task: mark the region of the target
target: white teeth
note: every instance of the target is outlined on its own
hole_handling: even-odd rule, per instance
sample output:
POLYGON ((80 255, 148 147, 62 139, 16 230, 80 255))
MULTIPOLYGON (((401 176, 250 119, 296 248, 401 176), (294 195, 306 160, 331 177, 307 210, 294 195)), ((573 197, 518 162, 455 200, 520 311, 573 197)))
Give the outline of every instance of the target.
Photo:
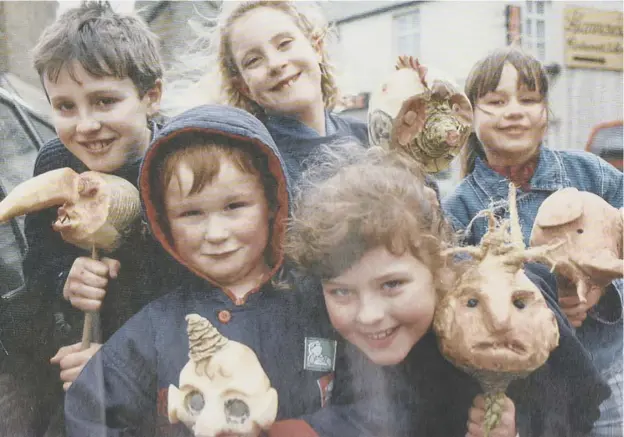
POLYGON ((294 82, 298 79, 298 75, 297 75, 286 82, 279 86, 279 90, 290 88, 294 82))
POLYGON ((99 151, 103 149, 108 146, 111 142, 112 141, 108 140, 106 141, 97 141, 91 142, 84 144, 87 149, 94 151, 99 151))
POLYGON ((385 338, 392 334, 395 330, 397 328, 392 328, 373 334, 368 334, 367 336, 372 339, 375 340, 380 340, 385 338))

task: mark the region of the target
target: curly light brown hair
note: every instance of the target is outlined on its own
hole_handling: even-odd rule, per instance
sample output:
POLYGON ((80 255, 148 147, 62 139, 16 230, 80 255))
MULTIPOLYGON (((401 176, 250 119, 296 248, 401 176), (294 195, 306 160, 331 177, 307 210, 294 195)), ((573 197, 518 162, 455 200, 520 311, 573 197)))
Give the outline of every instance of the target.
POLYGON ((310 4, 298 4, 294 1, 272 0, 253 0, 251 1, 225 2, 214 31, 211 47, 217 52, 218 73, 222 92, 227 104, 244 109, 256 115, 263 112, 262 108, 255 102, 243 94, 236 85, 236 80, 240 78, 240 73, 233 56, 230 43, 230 33, 235 22, 248 12, 260 7, 269 7, 287 14, 295 23, 312 44, 321 44, 321 87, 325 108, 332 109, 335 105, 338 92, 332 64, 330 64, 326 47, 322 44, 329 31, 329 27, 323 18, 319 10, 310 4))
POLYGON ((375 147, 368 149, 355 145, 341 144, 337 147, 327 145, 302 178, 287 236, 286 256, 306 273, 319 277, 324 280, 336 277, 360 259, 365 252, 383 245, 394 255, 401 255, 408 251, 427 266, 433 274, 437 291, 442 292, 441 272, 445 263, 441 252, 451 241, 452 235, 439 207, 425 191, 424 174, 418 164, 407 157, 375 147))

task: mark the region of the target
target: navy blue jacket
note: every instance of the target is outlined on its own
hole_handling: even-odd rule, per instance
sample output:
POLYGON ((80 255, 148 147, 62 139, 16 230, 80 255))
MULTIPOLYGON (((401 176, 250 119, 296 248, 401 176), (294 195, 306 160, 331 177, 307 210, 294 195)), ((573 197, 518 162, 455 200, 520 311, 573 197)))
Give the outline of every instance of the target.
MULTIPOLYGON (((340 437, 345 435, 344 418, 328 417, 330 410, 340 411, 363 430, 362 435, 395 436, 457 437, 465 435, 469 409, 475 396, 482 391, 477 380, 456 368, 440 354, 434 334, 430 332, 415 345, 403 362, 393 366, 376 366, 350 345, 345 352, 349 374, 341 376, 351 384, 348 402, 356 402, 351 405, 341 405, 343 399, 334 395, 331 408, 305 418, 321 437, 340 437)), ((526 378, 512 382, 506 393, 514 402, 516 409, 516 423, 520 436, 569 437, 585 435, 599 415, 598 405, 609 396, 610 390, 600 377, 589 356, 584 350, 556 303, 554 278, 546 267, 536 264, 526 264, 525 273, 541 290, 549 306, 556 316, 560 332, 560 342, 545 364, 526 378)))
POLYGON ((314 155, 320 146, 338 141, 352 140, 368 146, 368 131, 366 123, 354 118, 326 111, 326 135, 323 136, 294 117, 273 114, 264 115, 261 119, 273 138, 283 158, 290 177, 294 186, 296 186, 302 173, 306 170, 306 160, 314 155))
POLYGON ((193 131, 212 137, 216 135, 245 142, 269 159, 269 167, 278 183, 278 208, 273 221, 271 247, 274 273, 288 279, 293 286, 293 290, 278 290, 269 281, 243 298, 235 298, 216 286, 209 277, 187 267, 176 279, 179 285, 169 293, 146 306, 113 335, 88 364, 67 393, 65 406, 68 437, 98 436, 143 435, 149 436, 192 435, 182 424, 170 425, 167 418, 167 391, 170 384, 178 385, 180 371, 187 362, 189 351, 185 317, 188 313, 198 313, 208 319, 226 338, 246 344, 255 351, 279 397, 278 419, 300 416, 318 410, 328 402, 332 386, 336 344, 318 288, 313 293, 304 278, 295 278, 282 268, 282 250, 288 207, 287 177, 283 171, 283 162, 270 135, 256 118, 239 109, 219 106, 202 106, 188 111, 170 120, 158 134, 144 158, 139 185, 146 218, 154 236, 173 258, 184 265, 171 243, 163 226, 157 168, 167 154, 176 147, 176 137, 181 133, 193 131), (326 364, 315 366, 307 345, 319 339, 325 344, 326 364), (219 317, 221 311, 229 311, 230 319, 219 317))
MULTIPOLYGON (((40 340, 46 347, 46 354, 54 354, 58 347, 80 341, 84 316, 82 312, 74 308, 63 298, 62 291, 70 269, 75 259, 81 256, 91 256, 90 252, 65 242, 59 233, 54 231, 51 226, 57 217, 56 207, 25 215, 25 232, 28 248, 23 264, 23 269, 29 293, 38 295, 37 301, 40 307, 31 311, 39 313, 35 318, 49 328, 40 340), (47 318, 53 318, 51 326, 47 318)), ((110 281, 100 314, 101 327, 99 339, 103 342, 132 315, 138 311, 151 297, 141 294, 146 289, 145 282, 149 276, 144 272, 157 269, 147 265, 142 253, 154 251, 157 247, 150 238, 139 232, 134 232, 123 246, 113 253, 105 255, 120 261, 121 267, 118 278, 110 281)), ((57 137, 46 143, 40 151, 35 163, 34 176, 65 167, 70 168, 80 174, 89 170, 86 165, 65 148, 57 137)), ((113 173, 137 186, 140 160, 129 162, 113 173)), ((152 129, 157 130, 156 124, 152 124, 152 129)))
MULTIPOLYGON (((326 125, 326 135, 323 136, 294 117, 289 116, 272 114, 263 116, 261 119, 271 134, 285 162, 287 170, 295 188, 298 183, 302 174, 307 168, 308 160, 313 157, 321 145, 345 141, 353 141, 361 144, 366 147, 370 146, 368 136, 368 128, 365 122, 355 118, 326 111, 325 115, 326 125)), ((426 175, 425 184, 433 189, 439 198, 439 188, 435 179, 431 175, 426 175)))

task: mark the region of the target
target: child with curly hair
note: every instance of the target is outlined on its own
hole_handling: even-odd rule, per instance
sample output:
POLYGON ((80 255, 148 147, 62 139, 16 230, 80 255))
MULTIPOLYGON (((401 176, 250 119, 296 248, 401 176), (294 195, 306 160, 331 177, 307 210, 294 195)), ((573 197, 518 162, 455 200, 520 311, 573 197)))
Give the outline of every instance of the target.
MULTIPOLYGON (((431 203, 424 189, 423 177, 415 163, 404 157, 374 148, 349 147, 343 144, 338 147, 327 147, 318 165, 313 165, 302 179, 287 243, 287 254, 308 274, 321 279, 323 296, 332 325, 350 344, 348 359, 355 399, 361 412, 357 420, 360 426, 378 435, 483 436, 485 403, 476 380, 451 365, 439 352, 431 327, 437 301, 451 288, 453 274, 460 272, 460 264, 446 264, 441 250, 452 242, 440 209, 431 203)), ((598 414, 598 406, 608 391, 553 299, 552 278, 544 267, 525 265, 526 274, 540 289, 557 318, 561 336, 559 346, 551 354, 547 362, 524 380, 513 381, 508 390, 501 421, 490 436, 562 436, 581 435, 590 429, 598 414)), ((331 431, 315 425, 313 417, 309 423, 323 435, 333 435, 331 431)))

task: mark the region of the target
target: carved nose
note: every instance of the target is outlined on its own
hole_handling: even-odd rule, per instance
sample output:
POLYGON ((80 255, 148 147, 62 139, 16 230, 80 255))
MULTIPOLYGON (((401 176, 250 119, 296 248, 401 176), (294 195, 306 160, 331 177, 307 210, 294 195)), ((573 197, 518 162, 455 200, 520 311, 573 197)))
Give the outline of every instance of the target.
POLYGON ((510 330, 511 306, 513 304, 500 296, 494 296, 486 302, 484 314, 486 325, 493 333, 502 333, 510 330))

